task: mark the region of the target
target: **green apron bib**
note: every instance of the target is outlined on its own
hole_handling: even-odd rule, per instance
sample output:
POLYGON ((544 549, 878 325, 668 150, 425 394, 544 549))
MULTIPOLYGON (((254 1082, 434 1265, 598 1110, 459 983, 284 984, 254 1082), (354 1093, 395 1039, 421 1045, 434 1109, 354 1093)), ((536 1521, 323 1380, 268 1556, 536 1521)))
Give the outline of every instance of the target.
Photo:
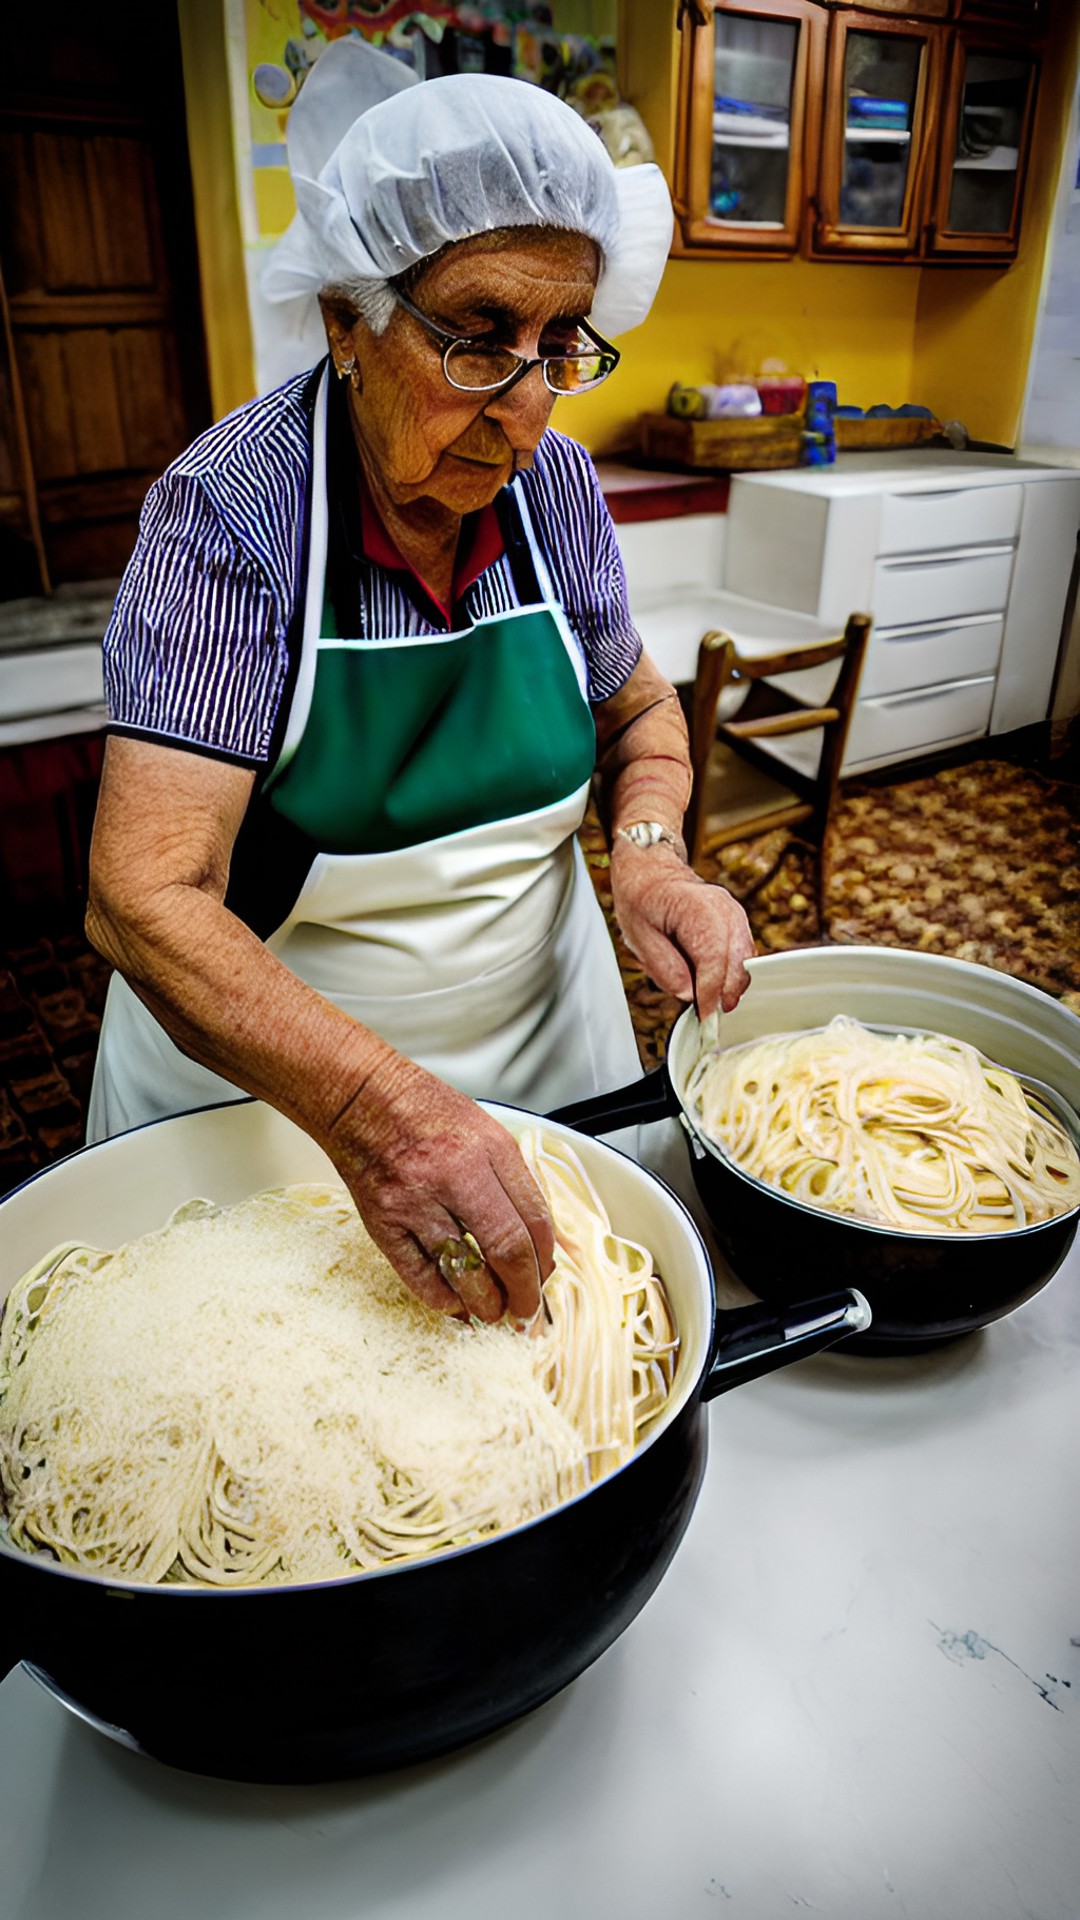
POLYGON ((400 850, 500 820, 518 818, 559 801, 588 782, 595 760, 595 731, 558 618, 550 605, 517 609, 483 621, 464 633, 391 640, 348 640, 336 636, 330 604, 326 601, 306 724, 295 751, 281 760, 267 789, 272 806, 327 852, 376 854, 400 850))

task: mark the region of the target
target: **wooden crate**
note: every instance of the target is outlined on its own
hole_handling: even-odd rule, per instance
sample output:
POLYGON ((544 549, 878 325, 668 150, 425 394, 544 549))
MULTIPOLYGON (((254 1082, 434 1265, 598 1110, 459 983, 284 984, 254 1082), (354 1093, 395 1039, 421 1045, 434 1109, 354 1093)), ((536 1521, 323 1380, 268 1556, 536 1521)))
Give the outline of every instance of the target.
POLYGON ((911 447, 942 437, 941 423, 936 419, 916 417, 889 418, 884 416, 852 418, 840 416, 834 420, 837 449, 851 451, 911 447))
POLYGON ((658 464, 692 470, 735 471, 799 466, 802 454, 803 414, 710 420, 681 420, 665 414, 651 413, 640 416, 641 450, 645 458, 658 464))

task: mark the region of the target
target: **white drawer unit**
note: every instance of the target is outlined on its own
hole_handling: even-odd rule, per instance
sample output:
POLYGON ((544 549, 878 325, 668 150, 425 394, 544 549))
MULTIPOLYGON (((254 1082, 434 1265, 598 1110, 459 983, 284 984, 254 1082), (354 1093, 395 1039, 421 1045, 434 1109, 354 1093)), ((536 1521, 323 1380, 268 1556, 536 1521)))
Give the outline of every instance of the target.
POLYGON ((938 685, 955 680, 995 675, 1000 655, 1004 622, 1001 613, 991 618, 875 629, 860 684, 860 698, 864 701, 874 697, 938 685))
POLYGON ((881 554, 905 553, 942 548, 960 548, 979 543, 1014 541, 1019 530, 1024 489, 1018 484, 976 488, 941 489, 884 493, 881 500, 881 519, 877 550, 881 554))
POLYGON ((732 482, 725 547, 724 588, 822 621, 839 632, 851 611, 868 611, 875 621, 844 771, 889 764, 949 745, 1041 722, 1048 718, 1080 518, 1080 473, 996 456, 942 452, 841 457, 834 468, 739 475, 732 482))
POLYGON ((844 771, 853 772, 980 737, 987 732, 993 703, 995 681, 992 674, 960 682, 859 701, 850 729, 844 771))
POLYGON ((871 603, 876 623, 887 627, 1003 611, 1007 603, 1014 551, 1012 544, 952 553, 878 559, 875 564, 871 603))

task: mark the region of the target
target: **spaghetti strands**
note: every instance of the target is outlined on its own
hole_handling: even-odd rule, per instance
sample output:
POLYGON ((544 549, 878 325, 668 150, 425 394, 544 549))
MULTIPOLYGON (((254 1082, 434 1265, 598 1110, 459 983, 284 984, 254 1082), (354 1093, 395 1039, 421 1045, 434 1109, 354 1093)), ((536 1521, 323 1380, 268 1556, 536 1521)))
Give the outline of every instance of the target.
POLYGON ((1080 1156, 1060 1125, 1029 1098, 1014 1075, 993 1064, 968 1044, 936 1034, 880 1034, 840 1015, 821 1031, 769 1036, 743 1046, 702 1051, 688 1082, 687 1097, 705 1132, 742 1170, 804 1204, 902 1231, 984 1233, 1032 1226, 1080 1205, 1080 1156))
POLYGON ((467 1325, 428 1309, 407 1289, 370 1239, 344 1189, 313 1184, 263 1192, 229 1208, 193 1200, 162 1228, 112 1252, 70 1245, 56 1249, 13 1289, 0 1326, 0 1492, 10 1542, 89 1573, 139 1581, 235 1586, 330 1579, 444 1550, 536 1516, 620 1465, 663 1405, 674 1377, 678 1336, 649 1254, 617 1236, 573 1151, 534 1130, 520 1144, 554 1211, 557 1266, 543 1289, 549 1316, 533 1339, 500 1325, 467 1325))

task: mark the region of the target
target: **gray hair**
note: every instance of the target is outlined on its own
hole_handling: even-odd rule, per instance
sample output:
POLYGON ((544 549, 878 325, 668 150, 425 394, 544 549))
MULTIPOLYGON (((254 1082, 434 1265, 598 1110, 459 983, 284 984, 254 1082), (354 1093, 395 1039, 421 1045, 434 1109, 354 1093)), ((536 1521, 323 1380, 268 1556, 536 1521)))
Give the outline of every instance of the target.
POLYGON ((347 305, 367 326, 373 335, 379 336, 384 333, 395 310, 395 301, 391 283, 384 279, 370 279, 366 278, 328 284, 322 288, 320 297, 329 301, 347 305))

